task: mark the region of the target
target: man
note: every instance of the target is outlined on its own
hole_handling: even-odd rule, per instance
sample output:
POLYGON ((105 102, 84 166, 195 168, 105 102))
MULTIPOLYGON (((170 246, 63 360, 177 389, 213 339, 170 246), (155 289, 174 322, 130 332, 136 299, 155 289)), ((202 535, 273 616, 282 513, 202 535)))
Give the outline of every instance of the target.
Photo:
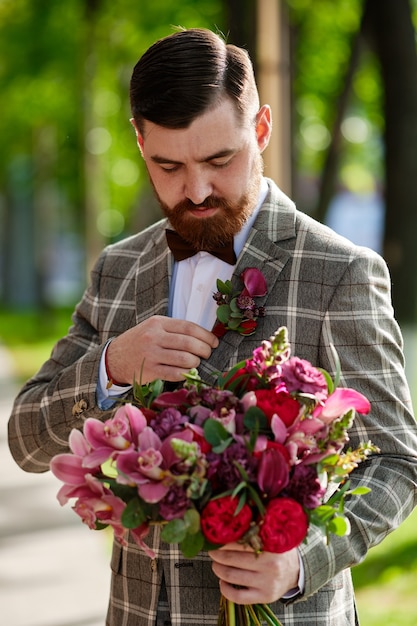
POLYGON ((81 428, 87 416, 107 420, 118 396, 130 397, 133 378, 141 372, 142 383, 158 378, 175 384, 183 380, 183 372, 197 366, 203 379, 213 382, 212 375, 251 355, 254 348, 285 324, 294 354, 332 372, 335 368, 331 344, 335 346, 341 361, 344 384, 364 393, 372 403, 371 414, 357 419, 351 434, 352 447, 369 438, 382 450, 352 473, 353 483, 372 487, 371 493, 346 503, 352 529, 350 537, 333 538, 328 546, 313 528, 305 545, 281 555, 264 553, 258 558, 235 543, 189 561, 181 556, 178 547, 160 543, 157 529, 148 540, 157 557, 151 562, 132 541, 126 548, 115 542, 112 558, 112 587, 107 626, 140 626, 216 624, 220 592, 236 603, 270 602, 284 625, 343 626, 357 623, 349 566, 362 561, 369 548, 379 542, 411 512, 416 502, 417 464, 417 433, 403 369, 402 341, 391 307, 389 277, 384 261, 370 250, 359 248, 295 209, 294 205, 271 180, 263 178, 261 156, 271 134, 271 113, 267 104, 260 108, 250 60, 244 51, 227 44, 208 30, 181 30, 155 43, 136 64, 131 81, 131 106, 138 145, 166 219, 142 232, 104 250, 92 273, 92 282, 75 311, 69 335, 56 344, 51 358, 18 394, 10 421, 9 442, 15 459, 25 471, 47 471, 51 457, 66 450, 70 429, 81 428), (269 291, 260 303, 266 310, 251 338, 229 331, 220 340, 211 332, 216 318, 216 303, 212 298, 217 278, 231 278, 239 290, 239 276, 247 266, 262 270, 269 291), (177 261, 167 244, 166 228, 174 230, 195 249, 196 255, 177 261), (231 240, 233 257, 226 262, 213 255, 231 240))

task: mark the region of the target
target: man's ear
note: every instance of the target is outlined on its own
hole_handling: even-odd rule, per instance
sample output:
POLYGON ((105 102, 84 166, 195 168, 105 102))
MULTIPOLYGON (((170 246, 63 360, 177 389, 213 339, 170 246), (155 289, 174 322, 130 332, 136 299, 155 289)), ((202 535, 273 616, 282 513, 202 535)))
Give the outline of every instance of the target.
POLYGON ((135 130, 136 135, 137 139, 137 143, 140 151, 143 157, 143 144, 144 142, 143 137, 133 117, 132 119, 131 117, 130 121, 135 130))
POLYGON ((261 107, 256 116, 256 132, 258 145, 261 152, 266 148, 269 142, 272 130, 272 116, 271 109, 269 105, 266 104, 261 107))

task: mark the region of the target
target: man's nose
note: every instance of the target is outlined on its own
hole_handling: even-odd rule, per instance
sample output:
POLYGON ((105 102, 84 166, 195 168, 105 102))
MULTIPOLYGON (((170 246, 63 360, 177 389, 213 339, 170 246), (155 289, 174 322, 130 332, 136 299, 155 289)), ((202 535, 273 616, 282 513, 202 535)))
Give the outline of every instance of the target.
POLYGON ((184 193, 187 198, 197 205, 202 204, 208 196, 209 197, 212 193, 213 189, 212 185, 207 177, 200 173, 194 174, 188 174, 185 183, 184 193))

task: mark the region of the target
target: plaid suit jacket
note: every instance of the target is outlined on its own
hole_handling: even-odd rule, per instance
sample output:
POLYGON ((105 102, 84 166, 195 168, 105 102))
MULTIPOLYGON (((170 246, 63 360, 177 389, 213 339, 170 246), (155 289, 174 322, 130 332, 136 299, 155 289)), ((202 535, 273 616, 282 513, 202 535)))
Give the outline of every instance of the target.
MULTIPOLYGON (((343 626, 357 623, 356 612, 349 568, 363 559, 369 549, 400 524, 415 506, 417 475, 417 433, 403 367, 402 340, 391 304, 389 275, 384 261, 373 251, 357 247, 299 211, 270 180, 269 192, 238 260, 233 277, 239 290, 239 274, 247 267, 258 267, 265 276, 269 290, 263 301, 267 315, 259 320, 256 335, 247 338, 228 332, 210 358, 200 364, 200 375, 209 382, 214 374, 251 355, 253 349, 280 326, 287 325, 294 354, 334 373, 335 365, 330 345, 334 345, 342 362, 342 383, 364 393, 373 404, 370 415, 356 418, 351 434, 351 445, 371 439, 382 452, 359 466, 352 475, 352 481, 372 488, 371 493, 347 503, 352 530, 349 537, 333 538, 327 547, 318 531, 311 529, 307 543, 299 547, 305 570, 305 593, 293 603, 276 602, 273 609, 285 626, 343 626)), ((173 261, 165 240, 165 219, 141 233, 105 249, 94 268, 91 283, 75 311, 69 334, 56 345, 49 360, 18 394, 9 423, 9 446, 16 460, 25 471, 45 472, 53 455, 67 450, 68 434, 73 427, 81 428, 86 417, 109 418, 109 412, 98 409, 96 398, 99 362, 105 342, 152 315, 167 315, 169 284, 173 261)), ((148 537, 157 557, 151 562, 133 542, 124 547, 115 542, 111 564, 113 575, 107 626, 215 625, 219 600, 218 584, 205 553, 190 561, 182 558, 177 546, 160 543, 157 530, 148 537), (166 612, 157 609, 162 579, 166 582, 168 604, 163 600, 159 607, 170 606, 166 612)))

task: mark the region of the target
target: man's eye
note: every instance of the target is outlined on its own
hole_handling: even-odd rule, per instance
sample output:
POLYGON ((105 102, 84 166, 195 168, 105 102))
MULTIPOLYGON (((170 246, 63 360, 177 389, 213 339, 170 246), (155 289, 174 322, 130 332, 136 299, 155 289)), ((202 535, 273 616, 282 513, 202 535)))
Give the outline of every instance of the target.
POLYGON ((225 161, 212 161, 211 164, 213 167, 218 168, 222 168, 226 167, 230 164, 231 160, 229 159, 225 161))
POLYGON ((174 172, 178 170, 179 169, 179 165, 171 164, 160 164, 161 169, 165 172, 174 172))

